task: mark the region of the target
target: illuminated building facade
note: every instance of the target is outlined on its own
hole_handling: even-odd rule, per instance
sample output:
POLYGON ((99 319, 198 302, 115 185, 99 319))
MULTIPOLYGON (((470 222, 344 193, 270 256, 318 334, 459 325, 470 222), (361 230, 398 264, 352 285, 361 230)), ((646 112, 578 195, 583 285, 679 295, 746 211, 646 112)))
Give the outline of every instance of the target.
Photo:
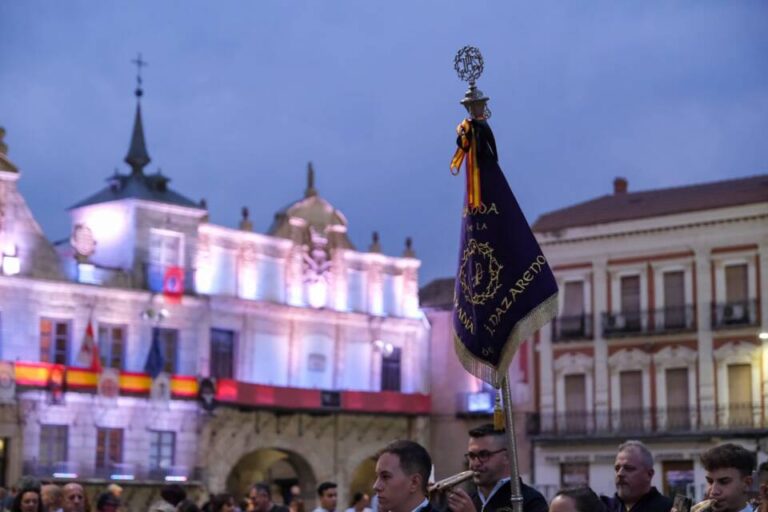
POLYGON ((764 461, 768 447, 768 212, 768 175, 634 193, 628 192, 626 179, 616 178, 613 194, 540 216, 533 229, 558 279, 560 290, 560 317, 540 333, 535 352, 537 369, 536 398, 538 412, 529 424, 534 444, 534 481, 549 496, 559 487, 588 484, 600 493, 613 494, 613 462, 618 444, 628 439, 644 440, 656 456, 654 485, 667 495, 680 492, 701 498, 705 484, 699 454, 724 440, 742 443, 764 461))
POLYGON ((105 188, 71 207, 72 237, 56 245, 48 242, 16 186, 20 176, 0 135, 0 467, 0 485, 12 485, 24 471, 60 481, 75 478, 97 487, 116 480, 126 482, 126 500, 145 507, 159 483, 174 481, 201 484, 212 491, 243 492, 248 484, 268 478, 278 484, 280 494, 298 482, 309 505, 314 499, 314 486, 325 479, 338 481, 341 499, 372 484, 372 456, 388 439, 407 438, 424 441, 429 421, 428 325, 418 306, 418 261, 408 241, 401 257, 382 255, 376 236, 368 251, 357 251, 347 237, 347 218, 317 193, 310 164, 304 197, 278 213, 267 235, 253 232, 246 210, 238 230, 209 223, 206 207, 171 190, 167 176, 144 171, 150 160, 145 144, 141 110, 138 104, 127 162, 131 172, 113 175, 105 188), (144 372, 149 353, 155 345, 160 347, 162 372, 154 379, 144 372), (91 330, 102 369, 98 372, 82 345, 91 330))

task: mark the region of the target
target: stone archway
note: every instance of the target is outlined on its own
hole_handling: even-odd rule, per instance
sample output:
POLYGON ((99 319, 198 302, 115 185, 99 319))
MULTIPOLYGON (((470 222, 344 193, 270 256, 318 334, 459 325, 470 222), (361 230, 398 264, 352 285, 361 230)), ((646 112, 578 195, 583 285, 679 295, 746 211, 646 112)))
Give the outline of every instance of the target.
MULTIPOLYGON (((373 487, 376 477, 375 468, 376 460, 373 455, 364 459, 358 464, 350 475, 348 497, 350 502, 355 493, 359 492, 367 495, 373 498, 373 487)), ((341 504, 338 509, 342 509, 342 505, 346 508, 348 504, 341 504)))
POLYGON ((291 485, 299 485, 302 491, 302 497, 305 501, 314 497, 314 490, 317 485, 316 477, 309 463, 301 456, 293 451, 276 448, 260 448, 242 456, 232 468, 226 479, 226 490, 238 498, 246 495, 251 485, 257 482, 265 481, 273 484, 273 498, 276 503, 287 503, 291 485))

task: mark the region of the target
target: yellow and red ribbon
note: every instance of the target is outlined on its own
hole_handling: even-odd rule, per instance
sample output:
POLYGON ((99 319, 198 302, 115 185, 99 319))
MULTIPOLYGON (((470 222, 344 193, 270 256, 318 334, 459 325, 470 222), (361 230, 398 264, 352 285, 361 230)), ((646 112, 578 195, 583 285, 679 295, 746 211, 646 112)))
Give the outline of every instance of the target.
POLYGON ((450 167, 452 175, 458 175, 462 162, 466 161, 467 203, 468 207, 473 208, 478 208, 481 204, 480 179, 480 172, 477 157, 477 141, 470 120, 464 119, 457 127, 457 132, 459 136, 459 145, 452 159, 450 167))

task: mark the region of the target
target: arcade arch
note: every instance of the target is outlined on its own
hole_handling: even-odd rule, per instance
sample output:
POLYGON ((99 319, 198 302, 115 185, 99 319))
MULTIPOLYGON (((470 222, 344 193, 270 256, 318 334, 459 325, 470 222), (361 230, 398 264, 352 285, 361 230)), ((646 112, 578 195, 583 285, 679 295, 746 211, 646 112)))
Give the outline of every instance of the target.
POLYGON ((247 495, 251 485, 257 482, 267 481, 273 483, 273 498, 276 503, 288 504, 291 487, 298 484, 301 490, 301 497, 306 501, 314 499, 314 491, 317 485, 316 477, 309 463, 300 455, 290 450, 275 448, 261 448, 250 452, 240 458, 228 474, 226 481, 226 488, 228 492, 239 498, 247 495))

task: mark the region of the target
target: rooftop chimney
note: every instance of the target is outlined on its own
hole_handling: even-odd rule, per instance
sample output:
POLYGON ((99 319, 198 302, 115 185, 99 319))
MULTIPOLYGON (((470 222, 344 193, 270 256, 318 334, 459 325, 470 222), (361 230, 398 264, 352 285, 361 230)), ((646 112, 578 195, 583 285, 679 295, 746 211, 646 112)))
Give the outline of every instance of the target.
POLYGON ((616 177, 613 182, 614 188, 614 195, 622 194, 626 194, 628 190, 628 182, 626 178, 620 177, 616 177))

